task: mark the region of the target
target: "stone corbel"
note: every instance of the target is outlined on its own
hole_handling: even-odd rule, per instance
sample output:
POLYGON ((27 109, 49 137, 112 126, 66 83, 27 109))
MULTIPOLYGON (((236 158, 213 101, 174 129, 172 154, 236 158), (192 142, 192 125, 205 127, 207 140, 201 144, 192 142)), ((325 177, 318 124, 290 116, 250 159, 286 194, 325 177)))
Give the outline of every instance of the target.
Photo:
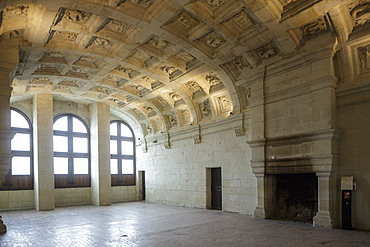
POLYGON ((194 144, 200 144, 201 142, 201 137, 199 134, 195 136, 194 139, 194 144))
POLYGON ((236 137, 244 136, 244 133, 243 128, 238 128, 234 130, 235 132, 236 137))
POLYGON ((194 136, 193 141, 194 139, 194 144, 200 144, 201 142, 201 135, 200 130, 201 132, 200 127, 200 125, 198 125, 198 133, 194 136))
POLYGON ((165 136, 165 140, 164 145, 165 149, 170 149, 171 148, 170 141, 170 137, 169 133, 166 133, 165 136))
POLYGON ((143 146, 142 144, 142 149, 143 153, 147 153, 148 152, 148 148, 146 139, 144 137, 143 143, 142 141, 143 146))

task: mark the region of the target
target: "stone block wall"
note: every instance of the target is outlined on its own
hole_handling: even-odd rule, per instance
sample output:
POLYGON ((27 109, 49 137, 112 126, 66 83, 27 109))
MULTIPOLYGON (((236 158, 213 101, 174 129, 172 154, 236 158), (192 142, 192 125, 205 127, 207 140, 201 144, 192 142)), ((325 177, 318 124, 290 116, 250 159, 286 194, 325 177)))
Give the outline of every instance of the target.
POLYGON ((137 186, 112 186, 111 189, 112 190, 111 195, 112 193, 111 199, 112 203, 122 202, 135 201, 137 200, 137 186))
POLYGON ((91 188, 87 187, 85 188, 61 188, 55 189, 55 206, 58 207, 68 206, 85 205, 91 204, 91 188))
POLYGON ((183 136, 178 140, 173 140, 170 132, 170 139, 171 149, 166 149, 161 143, 148 145, 148 153, 139 153, 138 170, 145 170, 146 182, 146 197, 147 201, 189 207, 206 208, 211 206, 207 204, 207 168, 214 168, 221 167, 222 181, 223 210, 226 211, 248 214, 252 214, 256 204, 256 179, 251 170, 250 159, 250 150, 246 142, 246 136, 235 136, 235 123, 221 121, 215 126, 200 126, 200 133, 207 133, 201 136, 201 142, 197 144, 194 143, 193 134, 188 135, 187 137, 183 136))
POLYGON ((369 162, 370 158, 370 101, 364 101, 355 103, 350 101, 351 104, 340 105, 338 108, 338 120, 339 128, 344 132, 339 144, 340 156, 340 162, 338 176, 338 181, 343 176, 353 176, 358 188, 352 192, 352 227, 360 229, 366 229, 370 230, 370 194, 369 190, 370 186, 370 166, 369 162))
POLYGON ((35 208, 34 194, 34 190, 15 190, 13 191, 0 191, 0 211, 7 210, 11 210, 26 209, 35 208))

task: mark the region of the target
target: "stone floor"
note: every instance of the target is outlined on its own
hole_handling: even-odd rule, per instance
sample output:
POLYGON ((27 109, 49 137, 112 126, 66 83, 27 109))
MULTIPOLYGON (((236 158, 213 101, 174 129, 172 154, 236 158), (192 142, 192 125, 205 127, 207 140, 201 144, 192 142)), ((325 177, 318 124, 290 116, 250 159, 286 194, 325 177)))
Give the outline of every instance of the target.
POLYGON ((245 215, 210 210, 186 208, 141 202, 134 202, 130 203, 122 203, 104 207, 90 206, 85 206, 58 208, 52 211, 43 211, 29 210, 1 212, 8 229, 6 234, 0 236, 0 247, 31 246, 38 246, 42 247, 55 246, 81 247, 86 246, 90 247, 97 246, 101 247, 110 246, 144 246, 157 247, 197 246, 201 247, 214 246, 333 246, 370 246, 370 232, 352 231, 336 229, 330 229, 314 227, 309 224, 258 219, 245 215))

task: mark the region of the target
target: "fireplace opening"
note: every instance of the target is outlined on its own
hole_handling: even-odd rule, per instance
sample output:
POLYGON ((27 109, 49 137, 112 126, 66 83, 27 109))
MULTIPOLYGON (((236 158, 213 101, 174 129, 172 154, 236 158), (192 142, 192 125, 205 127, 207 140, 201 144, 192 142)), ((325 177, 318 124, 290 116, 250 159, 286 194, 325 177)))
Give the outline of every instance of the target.
POLYGON ((275 205, 273 218, 280 220, 288 220, 301 221, 307 223, 311 223, 318 210, 318 183, 316 173, 308 173, 304 174, 278 174, 274 175, 275 185, 275 200, 273 200, 275 205))

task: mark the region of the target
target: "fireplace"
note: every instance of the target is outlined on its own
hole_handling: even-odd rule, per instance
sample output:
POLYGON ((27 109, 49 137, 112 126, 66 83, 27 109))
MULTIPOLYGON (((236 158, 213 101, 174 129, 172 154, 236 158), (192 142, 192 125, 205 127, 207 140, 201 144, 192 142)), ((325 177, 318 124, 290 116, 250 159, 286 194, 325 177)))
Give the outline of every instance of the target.
POLYGON ((311 223, 318 210, 318 183, 316 173, 305 173, 303 174, 283 174, 269 175, 275 185, 275 189, 272 192, 272 201, 275 206, 273 208, 271 218, 281 220, 291 220, 311 223))

